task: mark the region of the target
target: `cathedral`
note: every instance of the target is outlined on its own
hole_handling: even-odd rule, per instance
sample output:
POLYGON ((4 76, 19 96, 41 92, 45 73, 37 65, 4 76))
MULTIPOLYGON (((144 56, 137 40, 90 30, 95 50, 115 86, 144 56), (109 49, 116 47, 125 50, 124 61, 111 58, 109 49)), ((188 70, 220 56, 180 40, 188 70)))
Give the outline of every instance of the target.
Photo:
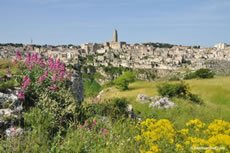
POLYGON ((123 45, 127 44, 124 42, 122 42, 118 41, 118 33, 116 29, 115 29, 113 33, 112 41, 111 42, 107 42, 106 45, 107 46, 110 48, 115 49, 121 49, 123 45))

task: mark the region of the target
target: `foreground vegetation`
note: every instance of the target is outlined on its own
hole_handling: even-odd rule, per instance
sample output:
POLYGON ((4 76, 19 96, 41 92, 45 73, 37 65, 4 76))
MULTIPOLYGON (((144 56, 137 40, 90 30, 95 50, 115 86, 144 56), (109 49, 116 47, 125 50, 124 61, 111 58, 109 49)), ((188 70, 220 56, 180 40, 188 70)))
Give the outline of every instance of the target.
MULTIPOLYGON (((230 150, 230 98, 229 94, 230 88, 230 77, 218 77, 211 79, 199 79, 187 80, 182 83, 180 81, 168 82, 156 82, 138 81, 134 82, 133 74, 126 73, 133 78, 129 81, 126 75, 115 81, 115 86, 105 88, 99 103, 92 102, 80 104, 76 102, 68 85, 69 82, 68 71, 64 65, 58 60, 50 58, 45 60, 34 54, 28 55, 24 61, 19 52, 17 56, 19 60, 16 65, 10 65, 1 69, 4 74, 8 67, 12 68, 11 73, 15 76, 7 81, 15 81, 10 87, 18 86, 21 88, 18 96, 24 108, 22 116, 22 122, 18 125, 24 128, 24 134, 16 137, 4 137, 0 138, 0 152, 26 152, 31 152, 35 153, 46 152, 56 153, 60 152, 101 153, 115 153, 146 152, 150 153, 161 152, 165 153, 178 152, 190 152, 197 151, 195 147, 206 147, 206 150, 200 150, 197 152, 211 152, 213 151, 226 152, 230 150), (136 101, 136 96, 141 93, 151 96, 161 95, 170 97, 172 101, 176 103, 176 107, 169 109, 158 109, 150 108, 148 104, 143 104, 136 101), (135 114, 142 119, 140 120, 129 118, 130 113, 127 109, 128 104, 132 104, 135 114), (202 103, 196 103, 191 99, 191 95, 197 95, 202 101, 202 103), (124 90, 116 89, 117 86, 124 90), (20 66, 20 72, 16 71, 20 66), (216 151, 212 147, 216 147, 216 151)), ((84 83, 87 97, 92 96, 96 96, 102 87, 92 78, 85 76, 84 83)), ((0 85, 5 84, 1 81, 0 85)))

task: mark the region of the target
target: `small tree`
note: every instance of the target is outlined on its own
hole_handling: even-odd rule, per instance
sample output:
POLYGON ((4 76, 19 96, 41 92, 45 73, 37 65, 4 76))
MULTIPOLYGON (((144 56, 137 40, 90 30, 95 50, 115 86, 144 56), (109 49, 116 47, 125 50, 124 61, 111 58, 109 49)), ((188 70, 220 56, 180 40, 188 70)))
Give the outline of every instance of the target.
POLYGON ((123 90, 127 90, 128 88, 129 83, 134 82, 136 77, 135 78, 135 73, 134 73, 130 71, 127 71, 125 72, 115 80, 114 79, 114 83, 119 89, 123 90))

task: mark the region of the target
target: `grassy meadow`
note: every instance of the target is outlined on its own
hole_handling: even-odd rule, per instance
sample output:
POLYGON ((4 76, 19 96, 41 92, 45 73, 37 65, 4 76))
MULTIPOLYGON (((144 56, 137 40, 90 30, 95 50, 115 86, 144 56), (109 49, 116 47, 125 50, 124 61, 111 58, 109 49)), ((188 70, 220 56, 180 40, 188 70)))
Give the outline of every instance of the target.
POLYGON ((157 82, 137 81, 129 85, 129 90, 123 91, 118 90, 114 87, 107 88, 104 93, 102 97, 103 100, 109 99, 117 97, 125 97, 133 105, 135 112, 140 114, 141 117, 146 118, 151 117, 159 119, 161 118, 165 118, 169 119, 174 122, 176 126, 181 126, 190 119, 196 118, 209 122, 215 119, 222 119, 230 121, 230 77, 216 77, 212 79, 198 79, 186 80, 185 83, 189 85, 190 92, 197 94, 204 100, 204 104, 200 105, 194 104, 184 99, 173 98, 172 100, 177 104, 177 107, 167 110, 159 110, 148 107, 149 103, 145 104, 142 104, 136 101, 137 94, 145 94, 149 96, 158 96, 157 89, 157 85, 163 82, 157 82))

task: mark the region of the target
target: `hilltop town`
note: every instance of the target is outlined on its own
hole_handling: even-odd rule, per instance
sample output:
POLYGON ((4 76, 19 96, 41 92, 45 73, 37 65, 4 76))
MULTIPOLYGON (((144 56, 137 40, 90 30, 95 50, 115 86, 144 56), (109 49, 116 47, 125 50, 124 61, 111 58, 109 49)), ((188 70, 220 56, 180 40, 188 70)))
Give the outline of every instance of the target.
POLYGON ((50 56, 55 57, 60 59, 64 62, 69 64, 77 62, 81 58, 87 58, 87 65, 91 65, 96 67, 100 66, 104 66, 123 67, 135 69, 144 69, 167 70, 177 70, 183 68, 187 68, 191 70, 195 70, 201 68, 208 68, 220 70, 222 66, 224 71, 224 67, 230 65, 230 45, 223 43, 218 44, 213 47, 209 48, 202 48, 199 46, 186 46, 157 43, 130 44, 118 40, 118 33, 116 29, 113 34, 112 41, 103 43, 88 43, 77 46, 75 45, 58 45, 60 46, 42 45, 44 46, 29 44, 30 45, 16 44, 1 44, 0 49, 0 58, 14 58, 15 53, 16 51, 27 52, 36 52, 46 57, 50 56))

